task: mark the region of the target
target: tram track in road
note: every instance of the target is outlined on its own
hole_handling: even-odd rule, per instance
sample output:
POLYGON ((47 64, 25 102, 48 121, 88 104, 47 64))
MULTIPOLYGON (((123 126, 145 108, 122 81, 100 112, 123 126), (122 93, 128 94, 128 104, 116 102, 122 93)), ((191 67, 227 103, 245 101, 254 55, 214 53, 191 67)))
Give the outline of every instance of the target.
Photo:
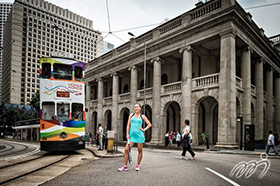
POLYGON ((17 164, 17 166, 12 165, 10 166, 5 167, 1 169, 2 175, 0 178, 0 185, 8 184, 23 177, 27 176, 44 169, 59 163, 73 156, 73 154, 68 154, 64 155, 57 155, 60 157, 54 156, 56 155, 50 156, 45 156, 36 158, 29 161, 24 162, 17 164))
POLYGON ((16 157, 21 157, 21 156, 25 157, 29 155, 32 155, 40 151, 38 146, 12 141, 5 141, 1 140, 0 142, 2 145, 10 147, 11 148, 6 148, 6 150, 4 149, 0 151, 0 161, 3 160, 10 160, 18 158, 16 157), (28 151, 29 150, 31 151, 28 151))
POLYGON ((70 152, 68 153, 49 153, 47 152, 40 157, 38 157, 22 162, 17 163, 12 165, 8 165, 7 167, 0 168, 1 174, 0 181, 0 185, 38 185, 50 180, 63 173, 75 166, 86 163, 89 161, 95 160, 96 158, 91 150, 86 148, 83 150, 70 152), (40 176, 39 180, 36 179, 40 176), (35 180, 36 184, 33 184, 35 180), (4 173, 7 175, 2 175, 4 173))
POLYGON ((5 146, 10 146, 11 148, 4 150, 0 152, 0 154, 1 152, 0 157, 4 157, 12 154, 19 153, 26 150, 27 148, 28 150, 28 146, 26 145, 21 144, 17 146, 21 146, 24 148, 17 151, 12 151, 15 149, 16 145, 10 144, 6 145, 5 143, 5 146), (12 152, 9 152, 10 151, 12 152))

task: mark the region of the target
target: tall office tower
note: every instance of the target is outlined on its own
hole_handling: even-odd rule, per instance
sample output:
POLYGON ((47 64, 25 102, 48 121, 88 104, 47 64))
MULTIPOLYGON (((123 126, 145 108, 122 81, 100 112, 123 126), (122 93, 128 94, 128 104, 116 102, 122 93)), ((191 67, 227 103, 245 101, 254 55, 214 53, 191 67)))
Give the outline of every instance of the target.
POLYGON ((39 61, 40 57, 50 56, 50 52, 65 52, 74 54, 75 59, 84 62, 88 62, 103 53, 103 42, 99 42, 102 38, 101 33, 92 28, 92 21, 76 14, 66 9, 57 6, 43 0, 15 0, 12 10, 8 16, 4 31, 3 60, 3 85, 2 102, 7 103, 27 104, 31 101, 32 96, 39 88, 39 76, 40 66, 39 61))
POLYGON ((0 3, 0 102, 1 104, 2 92, 2 58, 3 42, 3 37, 4 25, 8 15, 12 7, 12 4, 10 3, 0 3))

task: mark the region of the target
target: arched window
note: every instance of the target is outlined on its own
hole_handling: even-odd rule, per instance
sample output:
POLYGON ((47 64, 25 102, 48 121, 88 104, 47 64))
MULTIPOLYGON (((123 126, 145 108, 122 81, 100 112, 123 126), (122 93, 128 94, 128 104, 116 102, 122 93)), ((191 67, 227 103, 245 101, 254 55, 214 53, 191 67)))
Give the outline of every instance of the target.
POLYGON ((161 78, 161 85, 164 85, 168 83, 168 76, 165 74, 163 74, 161 78))
POLYGON ((128 84, 125 84, 123 88, 123 93, 128 93, 129 89, 128 84))
POLYGON ((143 79, 140 83, 140 90, 143 89, 144 89, 144 81, 143 79))

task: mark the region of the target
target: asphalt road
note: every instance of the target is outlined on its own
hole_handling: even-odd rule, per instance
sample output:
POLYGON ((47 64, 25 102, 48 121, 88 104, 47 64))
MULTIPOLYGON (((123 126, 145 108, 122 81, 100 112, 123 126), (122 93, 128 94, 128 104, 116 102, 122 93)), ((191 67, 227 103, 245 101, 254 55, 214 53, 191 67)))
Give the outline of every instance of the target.
MULTIPOLYGON (((50 181, 43 184, 44 186, 65 185, 71 186, 84 185, 96 185, 101 186, 106 185, 110 186, 119 185, 140 186, 147 185, 157 185, 161 186, 166 185, 174 185, 178 186, 183 185, 203 185, 207 186, 246 185, 252 185, 257 186, 266 185, 270 185, 274 186, 279 185, 280 179, 280 172, 279 168, 280 164, 280 159, 272 159, 268 158, 271 164, 265 176, 261 178, 257 178, 264 168, 264 165, 259 166, 255 172, 249 178, 241 177, 239 178, 228 176, 235 165, 242 161, 248 162, 252 160, 260 161, 261 159, 257 156, 223 154, 204 152, 197 152, 197 160, 183 160, 179 159, 181 152, 179 151, 165 150, 154 150, 145 148, 143 160, 141 166, 141 170, 138 172, 135 171, 135 161, 129 166, 129 170, 125 172, 118 172, 117 170, 122 164, 124 158, 105 158, 96 160, 76 167, 50 181)), ((134 161, 137 157, 137 152, 136 148, 132 148, 132 155, 134 161)))

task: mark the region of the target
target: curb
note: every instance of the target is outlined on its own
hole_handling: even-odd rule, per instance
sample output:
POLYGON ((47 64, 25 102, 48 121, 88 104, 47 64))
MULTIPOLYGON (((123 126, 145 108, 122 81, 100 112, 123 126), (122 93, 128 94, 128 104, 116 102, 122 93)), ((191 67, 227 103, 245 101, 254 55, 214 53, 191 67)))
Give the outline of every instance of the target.
POLYGON ((86 147, 86 149, 87 149, 93 153, 94 155, 95 156, 101 158, 114 158, 123 157, 124 156, 122 152, 118 151, 120 154, 110 154, 102 155, 97 152, 96 151, 96 150, 91 149, 93 148, 86 147))

